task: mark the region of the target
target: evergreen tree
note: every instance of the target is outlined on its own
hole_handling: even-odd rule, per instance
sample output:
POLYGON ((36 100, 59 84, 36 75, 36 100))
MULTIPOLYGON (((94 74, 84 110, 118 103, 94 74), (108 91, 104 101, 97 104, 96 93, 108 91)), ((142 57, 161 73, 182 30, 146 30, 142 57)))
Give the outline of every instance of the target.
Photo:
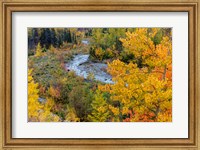
POLYGON ((122 43, 119 39, 120 38, 116 37, 116 49, 119 53, 122 52, 123 48, 122 43))
POLYGON ((33 30, 32 35, 33 33, 32 37, 33 36, 35 46, 38 44, 39 40, 39 36, 38 29, 36 28, 31 29, 33 30))
POLYGON ((64 28, 63 37, 64 35, 63 40, 64 42, 68 42, 68 32, 66 28, 64 28))
POLYGON ((51 32, 49 28, 42 28, 41 31, 40 42, 42 47, 45 47, 47 50, 51 44, 51 32))
POLYGON ((67 33, 67 41, 68 43, 72 43, 71 33, 69 29, 67 33))
POLYGON ((74 39, 74 44, 77 44, 77 38, 75 34, 74 39))
POLYGON ((49 28, 46 28, 45 36, 46 38, 46 44, 45 45, 48 50, 50 46, 52 41, 51 38, 51 32, 49 28))
POLYGON ((34 49, 35 48, 35 44, 34 39, 33 30, 32 29, 28 29, 28 49, 31 50, 29 49, 34 49))
POLYGON ((44 47, 46 43, 45 31, 46 29, 45 28, 41 28, 40 30, 41 34, 40 39, 39 38, 41 46, 44 47))
POLYGON ((57 45, 57 40, 56 33, 54 28, 52 28, 51 31, 51 43, 50 44, 54 46, 52 47, 56 47, 57 45))
POLYGON ((63 43, 61 35, 58 35, 57 39, 58 37, 57 46, 59 49, 61 47, 63 43))
POLYGON ((91 105, 93 109, 92 108, 92 113, 89 115, 88 116, 89 121, 96 122, 103 122, 108 121, 109 117, 108 104, 103 96, 102 92, 101 94, 100 91, 97 91, 96 95, 95 93, 95 98, 91 105))

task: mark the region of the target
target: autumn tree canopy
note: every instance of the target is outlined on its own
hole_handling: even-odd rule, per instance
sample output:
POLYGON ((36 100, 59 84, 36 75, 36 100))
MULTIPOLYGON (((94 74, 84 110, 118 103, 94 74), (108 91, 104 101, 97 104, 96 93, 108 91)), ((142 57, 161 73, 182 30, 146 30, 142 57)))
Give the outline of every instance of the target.
POLYGON ((28 48, 29 52, 28 59, 28 121, 56 122, 60 121, 73 122, 172 122, 172 34, 171 28, 28 28, 28 48), (103 72, 98 77, 100 78, 106 74, 105 80, 97 80, 96 72, 103 72), (82 68, 78 74, 74 69, 82 68), (75 65, 70 68, 72 61, 75 65), (81 60, 81 64, 76 62, 81 60), (80 59, 73 59, 76 57, 80 59), (80 75, 83 73, 87 75, 80 75))
POLYGON ((100 85, 99 88, 102 92, 107 92, 111 97, 107 100, 109 103, 109 110, 112 117, 110 119, 114 121, 172 121, 172 74, 171 70, 172 62, 172 45, 171 40, 169 36, 164 36, 161 41, 157 46, 153 41, 155 37, 159 30, 157 29, 153 29, 149 32, 147 28, 140 28, 133 32, 127 32, 125 38, 121 38, 124 48, 127 53, 132 53, 135 59, 131 62, 127 64, 118 59, 108 64, 108 71, 112 76, 115 84, 107 85, 100 85))

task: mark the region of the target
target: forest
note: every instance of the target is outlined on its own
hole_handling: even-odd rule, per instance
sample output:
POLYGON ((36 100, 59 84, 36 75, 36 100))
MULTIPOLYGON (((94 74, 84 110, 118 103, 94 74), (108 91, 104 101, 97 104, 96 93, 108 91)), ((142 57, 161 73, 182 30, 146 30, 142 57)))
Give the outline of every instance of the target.
POLYGON ((28 121, 31 122, 171 122, 172 120, 172 28, 28 28, 28 91, 28 121))

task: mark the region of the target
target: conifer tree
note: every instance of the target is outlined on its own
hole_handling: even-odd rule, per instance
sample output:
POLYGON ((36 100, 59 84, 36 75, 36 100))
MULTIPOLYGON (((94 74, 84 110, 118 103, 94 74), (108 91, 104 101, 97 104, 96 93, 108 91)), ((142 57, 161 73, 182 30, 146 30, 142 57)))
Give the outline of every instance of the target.
POLYGON ((71 33, 70 30, 68 30, 67 35, 68 35, 67 42, 72 43, 71 33))
POLYGON ((57 40, 56 33, 54 28, 53 28, 49 31, 51 31, 51 38, 50 47, 52 44, 54 48, 55 47, 57 46, 57 40))
POLYGON ((92 113, 89 115, 88 116, 89 121, 96 122, 104 122, 108 120, 109 118, 108 104, 107 103, 104 97, 103 98, 103 94, 101 94, 101 92, 97 90, 97 93, 95 94, 95 98, 91 105, 92 105, 92 113))

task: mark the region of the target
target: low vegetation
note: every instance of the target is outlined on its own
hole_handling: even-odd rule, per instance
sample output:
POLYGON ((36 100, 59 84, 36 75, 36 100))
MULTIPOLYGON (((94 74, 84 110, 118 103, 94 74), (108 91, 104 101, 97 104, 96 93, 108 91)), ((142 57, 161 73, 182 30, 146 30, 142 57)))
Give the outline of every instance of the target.
POLYGON ((172 37, 170 28, 93 28, 95 29, 87 28, 29 28, 28 33, 29 48, 28 67, 28 115, 29 121, 58 122, 58 121, 73 122, 167 122, 172 121, 172 37), (94 76, 92 73, 86 78, 77 75, 73 70, 69 70, 66 66, 73 58, 76 54, 89 54, 90 61, 104 63, 108 64, 107 72, 112 76, 112 80, 114 84, 106 84, 95 80, 94 76), (89 43, 82 43, 83 39, 89 43))

